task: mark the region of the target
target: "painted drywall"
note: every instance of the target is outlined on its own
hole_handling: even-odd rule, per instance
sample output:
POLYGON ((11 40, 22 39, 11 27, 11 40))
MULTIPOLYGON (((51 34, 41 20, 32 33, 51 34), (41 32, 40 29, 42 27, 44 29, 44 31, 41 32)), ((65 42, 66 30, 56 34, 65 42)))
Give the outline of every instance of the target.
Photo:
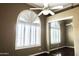
POLYGON ((65 32, 66 36, 66 46, 69 46, 74 47, 74 43, 73 32, 73 26, 72 25, 68 25, 67 27, 66 25, 66 34, 65 32))
POLYGON ((18 3, 14 4, 16 3, 12 3, 8 4, 9 3, 3 4, 4 3, 0 4, 0 55, 30 55, 36 53, 38 53, 44 50, 46 50, 46 48, 44 47, 46 44, 45 45, 46 35, 46 28, 45 24, 46 26, 45 18, 42 16, 40 17, 41 21, 41 34, 42 32, 41 37, 41 42, 42 44, 41 45, 43 46, 37 47, 25 49, 15 50, 15 42, 16 38, 15 40, 16 36, 16 25, 18 14, 22 11, 28 9, 29 7, 33 7, 26 4, 18 3))
MULTIPOLYGON (((78 56, 79 56, 79 7, 75 7, 75 8, 62 12, 50 17, 49 16, 47 22, 46 26, 47 24, 46 30, 47 28, 46 32, 47 30, 47 36, 46 34, 47 40, 48 40, 49 40, 49 34, 48 36, 49 32, 48 27, 49 29, 48 23, 51 21, 60 20, 64 19, 62 20, 69 19, 71 18, 73 21, 73 35, 74 41, 75 55, 78 56)), ((49 41, 48 41, 47 41, 48 51, 49 49, 49 41)))

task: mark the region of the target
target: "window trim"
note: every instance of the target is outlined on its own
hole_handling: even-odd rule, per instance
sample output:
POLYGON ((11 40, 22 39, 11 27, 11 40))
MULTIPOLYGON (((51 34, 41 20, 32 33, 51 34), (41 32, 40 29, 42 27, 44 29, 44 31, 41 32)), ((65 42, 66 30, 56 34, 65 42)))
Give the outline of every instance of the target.
POLYGON ((32 46, 28 46, 16 47, 15 50, 24 49, 36 47, 40 47, 40 45, 30 45, 32 46))

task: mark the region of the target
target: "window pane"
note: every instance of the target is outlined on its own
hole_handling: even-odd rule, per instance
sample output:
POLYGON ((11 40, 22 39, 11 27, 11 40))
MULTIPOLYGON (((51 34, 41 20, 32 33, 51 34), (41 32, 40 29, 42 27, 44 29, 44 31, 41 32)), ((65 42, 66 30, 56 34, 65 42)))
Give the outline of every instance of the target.
POLYGON ((55 22, 53 22, 49 25, 52 27, 55 27, 55 22))
POLYGON ((40 47, 41 42, 40 38, 41 40, 40 35, 40 26, 37 26, 36 29, 36 45, 39 45, 40 47))
POLYGON ((60 35, 60 27, 59 23, 55 22, 57 23, 53 23, 49 26, 54 26, 49 28, 51 28, 51 34, 50 32, 51 36, 51 44, 61 43, 59 42, 61 42, 60 35))
POLYGON ((55 42, 54 41, 54 37, 56 37, 54 35, 54 31, 55 30, 51 29, 51 43, 55 42))
POLYGON ((60 43, 60 31, 57 29, 51 29, 51 43, 60 43))
POLYGON ((54 29, 55 34, 54 43, 61 43, 57 41, 59 40, 58 34, 58 30, 56 29, 54 29))
POLYGON ((50 25, 50 27, 58 29, 60 29, 60 26, 58 22, 52 22, 50 25))
POLYGON ((17 31, 16 36, 16 46, 18 47, 23 46, 23 42, 24 34, 24 24, 20 23, 18 23, 16 33, 17 31))
POLYGON ((36 29, 34 25, 32 25, 31 28, 31 45, 35 45, 36 39, 36 34, 35 29, 36 29))
POLYGON ((55 22, 55 28, 60 29, 60 26, 59 22, 55 22))
POLYGON ((31 25, 27 24, 25 26, 25 41, 24 46, 29 46, 30 44, 30 26, 31 25))
POLYGON ((61 33, 59 29, 58 32, 58 38, 59 38, 58 42, 61 42, 61 34, 59 33, 61 33))
POLYGON ((38 17, 36 20, 35 18, 35 22, 34 20, 33 24, 40 24, 40 21, 38 17))

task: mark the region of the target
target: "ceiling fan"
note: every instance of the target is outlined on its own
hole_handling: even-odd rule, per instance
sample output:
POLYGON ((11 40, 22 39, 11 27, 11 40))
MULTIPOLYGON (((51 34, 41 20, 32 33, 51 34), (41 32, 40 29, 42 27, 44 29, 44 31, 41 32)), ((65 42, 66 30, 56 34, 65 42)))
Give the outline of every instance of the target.
POLYGON ((43 10, 37 15, 39 16, 43 14, 44 15, 48 15, 49 14, 54 15, 55 13, 51 10, 63 9, 63 6, 56 6, 51 8, 48 3, 44 3, 43 8, 30 8, 30 10, 43 10))

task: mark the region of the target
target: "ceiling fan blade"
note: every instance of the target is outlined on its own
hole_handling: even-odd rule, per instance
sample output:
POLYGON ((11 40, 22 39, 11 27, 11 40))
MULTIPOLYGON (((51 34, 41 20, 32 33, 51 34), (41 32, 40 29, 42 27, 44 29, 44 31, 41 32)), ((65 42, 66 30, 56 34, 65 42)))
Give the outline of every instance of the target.
POLYGON ((43 12, 41 11, 38 15, 38 16, 42 15, 43 12))
POLYGON ((54 15, 55 13, 50 10, 49 9, 49 14, 54 15))
POLYGON ((52 8, 49 8, 53 10, 56 9, 63 9, 63 6, 56 6, 52 8))
POLYGON ((43 8, 30 8, 30 10, 43 10, 43 8))

